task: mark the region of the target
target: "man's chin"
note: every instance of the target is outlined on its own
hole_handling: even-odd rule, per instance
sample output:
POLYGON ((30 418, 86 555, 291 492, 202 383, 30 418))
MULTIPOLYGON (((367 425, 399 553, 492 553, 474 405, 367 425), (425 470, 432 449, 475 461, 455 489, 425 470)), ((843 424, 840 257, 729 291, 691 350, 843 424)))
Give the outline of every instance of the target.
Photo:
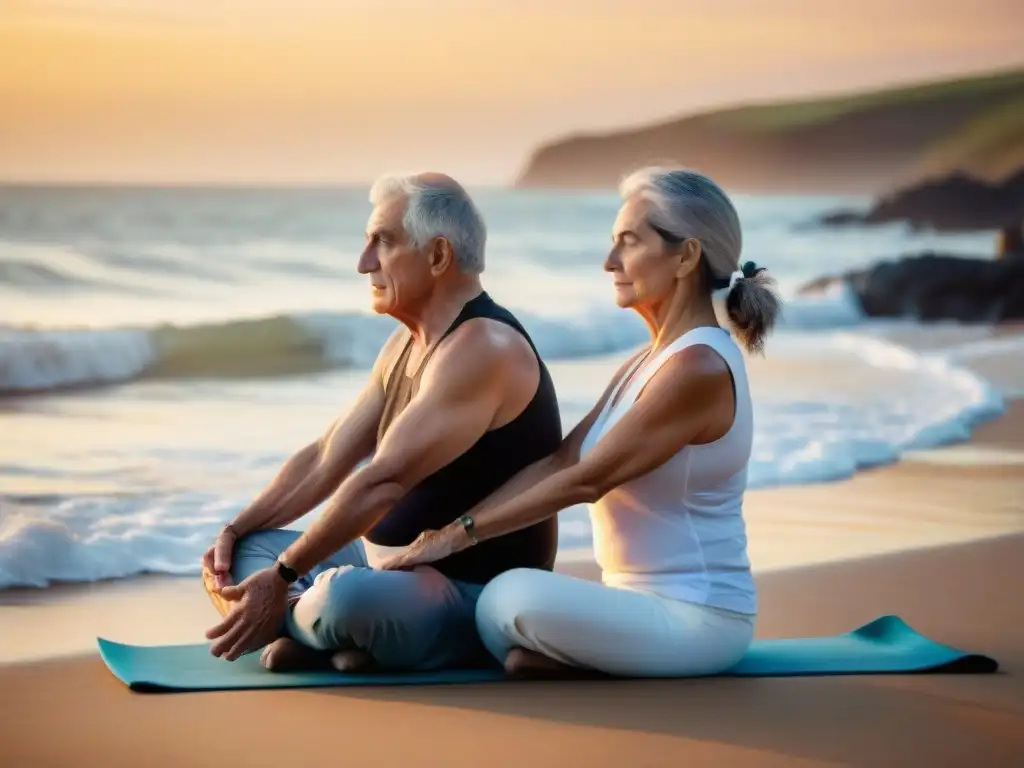
POLYGON ((389 314, 392 309, 392 303, 386 296, 372 296, 370 303, 371 309, 377 314, 389 314))

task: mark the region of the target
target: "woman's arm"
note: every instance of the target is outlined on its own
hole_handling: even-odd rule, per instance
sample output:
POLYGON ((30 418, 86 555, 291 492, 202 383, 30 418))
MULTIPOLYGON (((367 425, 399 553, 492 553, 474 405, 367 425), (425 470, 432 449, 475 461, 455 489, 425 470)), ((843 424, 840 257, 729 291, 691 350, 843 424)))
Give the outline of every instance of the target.
MULTIPOLYGON (((719 413, 733 413, 732 381, 728 367, 722 358, 708 347, 697 345, 674 355, 650 381, 642 394, 619 421, 584 458, 556 469, 535 483, 517 483, 517 493, 498 493, 471 513, 476 539, 480 541, 507 534, 534 524, 574 504, 596 501, 613 489, 660 466, 685 446, 701 438, 719 413)), ((468 539, 453 532, 461 547, 468 545, 468 539)), ((462 526, 456 522, 452 531, 462 530, 462 526)))
POLYGON ((641 350, 626 360, 614 375, 597 402, 562 441, 558 449, 551 454, 525 467, 479 503, 468 514, 475 519, 482 510, 498 506, 516 497, 555 474, 574 465, 579 461, 583 443, 615 387, 632 364, 645 350, 641 350))

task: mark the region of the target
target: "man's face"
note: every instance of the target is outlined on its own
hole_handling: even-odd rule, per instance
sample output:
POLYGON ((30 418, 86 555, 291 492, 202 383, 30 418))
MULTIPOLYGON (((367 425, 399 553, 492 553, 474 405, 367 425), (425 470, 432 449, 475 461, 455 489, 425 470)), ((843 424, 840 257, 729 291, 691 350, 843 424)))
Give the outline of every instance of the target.
POLYGON ((402 223, 406 205, 405 198, 398 196, 384 201, 373 210, 368 222, 366 234, 366 244, 358 262, 357 271, 370 277, 373 310, 379 314, 401 315, 417 306, 428 292, 432 281, 429 258, 421 250, 414 247, 402 223))

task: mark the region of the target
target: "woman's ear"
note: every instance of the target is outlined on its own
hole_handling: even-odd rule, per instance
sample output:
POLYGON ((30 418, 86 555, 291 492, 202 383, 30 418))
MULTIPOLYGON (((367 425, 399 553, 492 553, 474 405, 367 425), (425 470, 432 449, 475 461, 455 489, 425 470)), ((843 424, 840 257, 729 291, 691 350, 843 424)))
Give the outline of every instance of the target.
POLYGON ((699 240, 692 238, 688 238, 681 243, 678 258, 680 259, 678 267, 676 271, 676 278, 681 279, 686 278, 696 270, 700 262, 702 250, 699 240))

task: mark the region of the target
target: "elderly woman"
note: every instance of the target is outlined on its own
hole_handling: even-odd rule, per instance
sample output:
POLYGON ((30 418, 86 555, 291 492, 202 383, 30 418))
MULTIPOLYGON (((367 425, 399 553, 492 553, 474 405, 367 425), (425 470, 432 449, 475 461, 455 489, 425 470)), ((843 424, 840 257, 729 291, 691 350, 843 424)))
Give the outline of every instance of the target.
POLYGON ((636 676, 699 676, 721 672, 741 660, 753 637, 757 598, 748 560, 743 504, 753 433, 752 403, 741 345, 751 352, 760 352, 781 307, 765 272, 749 262, 740 267, 741 226, 729 197, 709 178, 690 170, 646 168, 626 178, 620 189, 623 202, 612 232, 612 248, 603 266, 613 280, 617 305, 637 311, 649 325, 651 343, 624 364, 592 410, 566 438, 555 453, 527 467, 468 513, 443 529, 426 532, 384 567, 398 569, 432 562, 485 540, 537 523, 574 504, 588 502, 602 584, 547 571, 517 568, 498 576, 483 589, 476 610, 476 624, 486 648, 513 674, 564 672, 573 669, 636 676), (720 326, 712 304, 712 292, 724 288, 732 335, 720 326))

